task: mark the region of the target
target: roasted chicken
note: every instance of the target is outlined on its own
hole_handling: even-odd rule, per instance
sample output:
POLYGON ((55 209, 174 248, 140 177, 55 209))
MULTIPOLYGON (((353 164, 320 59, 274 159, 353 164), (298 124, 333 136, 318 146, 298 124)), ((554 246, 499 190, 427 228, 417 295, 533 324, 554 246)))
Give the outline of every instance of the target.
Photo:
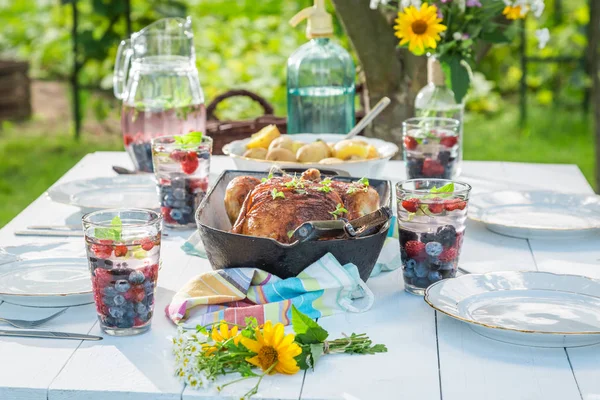
POLYGON ((258 179, 250 177, 238 177, 231 181, 226 189, 225 206, 229 217, 233 224, 232 233, 271 238, 283 243, 289 243, 291 233, 299 226, 307 221, 329 220, 340 218, 355 219, 375 211, 379 208, 379 194, 364 180, 350 183, 321 178, 320 172, 316 169, 308 169, 300 177, 292 176, 273 177, 261 183, 258 179))

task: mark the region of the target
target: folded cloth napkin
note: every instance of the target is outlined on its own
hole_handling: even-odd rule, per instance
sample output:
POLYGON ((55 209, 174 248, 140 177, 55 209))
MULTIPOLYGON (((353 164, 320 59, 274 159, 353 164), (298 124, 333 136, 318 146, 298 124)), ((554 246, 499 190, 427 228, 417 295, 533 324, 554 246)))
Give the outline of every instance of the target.
MULTIPOLYGON (((174 323, 190 328, 200 325, 207 325, 222 320, 243 325, 246 317, 256 317, 259 322, 270 320, 275 322, 290 323, 292 304, 312 318, 316 318, 344 311, 361 312, 370 308, 373 302, 373 294, 359 276, 357 267, 353 264, 341 265, 333 255, 329 253, 308 267, 296 277, 284 279, 255 268, 233 268, 205 273, 193 278, 175 295, 166 309, 166 314, 174 323)), ((388 236, 370 277, 399 268, 401 264, 398 242, 394 237, 395 224, 392 223, 388 236)), ((206 258, 206 252, 197 231, 180 247, 189 255, 206 258)))
POLYGON ((353 264, 341 265, 332 254, 328 253, 319 260, 308 267, 295 278, 281 279, 267 272, 253 268, 232 268, 204 273, 192 279, 176 294, 166 309, 167 316, 176 324, 180 324, 187 328, 193 328, 198 325, 208 325, 222 320, 236 324, 245 324, 245 317, 255 317, 260 324, 268 320, 288 325, 291 321, 291 304, 314 319, 343 311, 356 312, 366 311, 372 306, 374 298, 373 293, 360 278, 357 267, 353 264))

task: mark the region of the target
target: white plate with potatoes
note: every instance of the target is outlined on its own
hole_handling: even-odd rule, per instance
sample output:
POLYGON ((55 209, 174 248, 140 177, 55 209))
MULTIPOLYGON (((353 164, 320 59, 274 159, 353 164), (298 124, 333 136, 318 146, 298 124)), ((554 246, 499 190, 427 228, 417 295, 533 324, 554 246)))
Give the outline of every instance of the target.
POLYGON ((233 158, 237 168, 241 170, 260 171, 265 171, 275 164, 285 168, 308 168, 312 167, 321 168, 329 168, 348 172, 352 176, 379 177, 385 165, 399 150, 398 145, 375 138, 357 137, 342 141, 343 135, 337 134, 281 134, 274 125, 269 125, 249 138, 231 142, 223 147, 223 153, 233 158))

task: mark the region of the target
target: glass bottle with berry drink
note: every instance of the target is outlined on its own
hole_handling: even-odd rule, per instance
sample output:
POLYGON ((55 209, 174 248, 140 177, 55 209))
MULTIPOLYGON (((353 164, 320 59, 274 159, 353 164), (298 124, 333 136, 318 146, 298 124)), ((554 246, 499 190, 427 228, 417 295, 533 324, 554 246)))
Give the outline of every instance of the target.
POLYGON ((212 150, 212 139, 199 132, 191 132, 185 135, 161 137, 153 140, 153 157, 157 182, 157 189, 165 226, 172 228, 195 228, 195 212, 207 192, 209 183, 210 162, 212 150))
POLYGON ((162 225, 162 216, 154 211, 138 209, 123 209, 121 210, 104 210, 87 214, 82 218, 87 254, 91 275, 94 298, 101 328, 108 334, 118 336, 134 335, 147 331, 150 327, 155 302, 154 298, 159 268, 162 225))
POLYGON ((206 116, 203 91, 200 85, 195 60, 191 19, 169 18, 160 20, 131 35, 130 39, 121 42, 117 55, 114 74, 114 95, 123 101, 121 124, 125 147, 133 162, 137 171, 153 172, 151 144, 151 139, 162 136, 205 130, 206 116))
POLYGON ((471 186, 465 183, 441 179, 413 179, 396 184, 398 226, 404 285, 406 291, 415 294, 423 295, 428 286, 443 279, 455 277, 464 234, 468 203, 471 186))
POLYGON ((460 123, 452 118, 412 118, 403 122, 403 141, 405 165, 408 179, 426 178, 439 179, 452 179, 457 175, 458 171, 460 139, 459 134, 460 123))

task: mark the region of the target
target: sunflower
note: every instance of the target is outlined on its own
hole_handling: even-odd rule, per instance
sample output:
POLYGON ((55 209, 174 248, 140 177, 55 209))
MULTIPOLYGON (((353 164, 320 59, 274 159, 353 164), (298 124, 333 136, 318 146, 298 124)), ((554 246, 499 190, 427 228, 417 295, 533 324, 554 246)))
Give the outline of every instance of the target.
MULTIPOLYGON (((232 338, 234 343, 237 346, 240 341, 242 335, 238 335, 238 328, 239 327, 235 326, 230 330, 227 323, 225 321, 221 321, 219 325, 218 330, 216 324, 212 329, 211 336, 212 340, 216 343, 222 343, 232 338)), ((207 344, 203 344, 202 349, 207 355, 210 355, 217 351, 217 347, 207 344)))
POLYGON ((255 331, 256 340, 244 337, 241 338, 242 345, 257 355, 246 360, 250 363, 260 368, 264 371, 270 370, 271 374, 276 372, 284 374, 294 374, 298 372, 299 368, 294 357, 298 356, 302 351, 298 344, 294 342, 295 336, 292 334, 284 335, 284 324, 278 323, 272 326, 271 321, 267 321, 264 325, 262 333, 258 327, 255 331))
POLYGON ((515 5, 517 6, 506 6, 503 11, 503 15, 505 15, 507 19, 511 20, 515 20, 525 18, 525 17, 527 13, 527 9, 523 10, 521 6, 519 5, 515 5))
POLYGON ((448 28, 441 24, 442 19, 438 17, 438 8, 434 5, 429 6, 428 3, 423 3, 419 9, 414 6, 407 7, 402 11, 398 13, 398 18, 394 21, 398 24, 394 26, 396 36, 401 40, 399 44, 402 46, 408 43, 409 50, 416 55, 422 55, 426 49, 435 49, 441 38, 439 33, 444 31, 448 28))

